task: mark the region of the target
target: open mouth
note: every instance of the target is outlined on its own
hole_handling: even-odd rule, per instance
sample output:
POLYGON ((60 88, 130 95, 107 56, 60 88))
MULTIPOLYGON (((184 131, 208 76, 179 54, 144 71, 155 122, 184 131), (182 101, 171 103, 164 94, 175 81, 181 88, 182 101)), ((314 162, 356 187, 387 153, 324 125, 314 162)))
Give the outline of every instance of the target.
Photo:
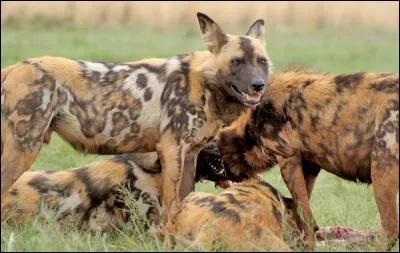
POLYGON ((253 107, 257 106, 260 102, 262 94, 263 93, 259 93, 255 95, 250 95, 239 90, 236 86, 232 84, 231 87, 232 90, 235 96, 244 104, 248 106, 253 107))

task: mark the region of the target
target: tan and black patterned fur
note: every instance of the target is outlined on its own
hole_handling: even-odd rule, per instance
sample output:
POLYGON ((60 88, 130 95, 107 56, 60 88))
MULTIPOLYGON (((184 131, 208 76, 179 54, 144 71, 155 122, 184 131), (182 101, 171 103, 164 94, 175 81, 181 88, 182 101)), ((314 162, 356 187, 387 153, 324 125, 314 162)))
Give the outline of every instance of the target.
POLYGON ((47 171, 25 172, 10 189, 3 202, 1 210, 2 221, 22 223, 32 216, 40 215, 43 210, 52 210, 60 223, 69 225, 76 224, 82 229, 100 228, 105 231, 110 231, 115 228, 122 228, 132 214, 125 201, 123 190, 128 190, 141 214, 146 216, 149 224, 155 230, 159 224, 162 212, 160 197, 161 173, 161 166, 155 151, 150 153, 143 153, 119 155, 109 160, 95 161, 85 166, 73 169, 57 171, 47 171))
MULTIPOLYGON (((81 228, 100 228, 107 231, 115 227, 122 228, 132 214, 126 203, 126 197, 131 198, 139 209, 141 215, 145 215, 150 225, 155 229, 160 222, 162 210, 160 197, 161 183, 161 165, 156 152, 148 153, 134 153, 119 155, 107 160, 95 161, 79 168, 56 171, 52 170, 48 171, 25 172, 10 189, 3 202, 1 212, 3 221, 15 222, 20 223, 26 221, 29 216, 40 214, 44 208, 54 210, 57 218, 61 223, 72 225, 76 220, 81 228)), ((226 180, 222 160, 215 143, 210 143, 200 152, 197 159, 196 182, 200 180, 209 180, 217 183, 220 180, 226 180)))
MULTIPOLYGON (((56 171, 25 172, 10 189, 3 202, 1 213, 2 222, 15 223, 27 222, 30 218, 43 215, 50 209, 58 222, 66 226, 78 225, 79 229, 92 229, 112 232, 115 228, 123 229, 133 214, 129 202, 133 201, 140 215, 145 215, 152 232, 158 232, 161 219, 162 208, 160 199, 161 187, 161 165, 156 152, 149 153, 135 153, 118 155, 108 160, 95 161, 79 168, 56 171)), ((302 239, 298 227, 300 219, 295 211, 293 201, 280 195, 274 187, 263 181, 248 181, 236 185, 216 195, 194 191, 184 199, 174 221, 175 239, 184 243, 189 239, 190 245, 210 248, 217 241, 224 250, 270 250, 287 251, 291 250, 283 239, 289 239, 290 246, 296 246, 296 240, 302 239)), ((210 144, 200 152, 197 162, 198 172, 197 178, 209 178, 214 172, 223 170, 220 155, 214 150, 216 145, 210 144)))
POLYGON ((251 177, 257 173, 278 164, 285 182, 292 195, 294 202, 304 215, 304 223, 312 225, 307 227, 307 239, 310 243, 313 238, 312 226, 317 227, 310 208, 309 202, 315 181, 321 168, 340 177, 351 181, 372 184, 382 224, 382 236, 389 239, 387 246, 392 246, 398 238, 398 212, 396 201, 399 185, 399 74, 381 73, 359 73, 339 75, 322 74, 301 69, 290 70, 272 75, 262 103, 256 110, 243 116, 222 131, 218 141, 224 161, 234 174, 251 177))
POLYGON ((226 251, 264 251, 268 250, 280 252, 285 251, 292 251, 291 247, 298 246, 296 240, 302 239, 298 225, 300 219, 295 210, 292 200, 281 196, 275 188, 266 182, 257 180, 249 180, 235 185, 216 195, 202 192, 192 192, 184 199, 176 217, 175 223, 176 239, 188 240, 190 246, 200 247, 204 250, 215 249, 216 245, 226 251))
MULTIPOLYGON (((161 183, 161 167, 156 152, 118 155, 109 160, 96 161, 80 168, 58 171, 25 172, 10 189, 3 202, 1 213, 2 222, 21 223, 28 221, 30 217, 43 215, 47 210, 52 210, 59 223, 68 226, 78 225, 79 229, 92 229, 112 232, 115 228, 123 229, 132 215, 132 209, 128 207, 125 189, 129 191, 140 214, 146 216, 151 232, 158 232, 161 219, 162 208, 160 199, 161 183)), ((177 241, 195 246, 211 249, 216 242, 225 250, 239 250, 256 251, 269 249, 275 251, 290 251, 292 247, 297 246, 296 242, 301 236, 298 227, 300 219, 295 211, 292 200, 281 196, 277 190, 264 181, 247 181, 233 186, 217 195, 199 192, 193 192, 184 199, 174 221, 174 236, 177 241), (290 239, 286 245, 284 239, 290 239)), ((199 154, 203 159, 209 159, 206 151, 199 154)), ((208 171, 199 164, 200 171, 208 171)), ((200 173, 203 178, 209 175, 200 173)), ((218 162, 210 165, 219 166, 218 162)))
POLYGON ((42 143, 48 141, 51 131, 55 131, 76 149, 87 153, 110 154, 157 151, 162 165, 162 201, 165 208, 164 223, 171 210, 175 210, 183 197, 194 190, 194 180, 197 155, 201 148, 214 137, 222 125, 228 124, 238 117, 246 108, 256 106, 259 102, 266 85, 269 67, 269 62, 264 43, 264 20, 257 20, 243 37, 225 34, 218 25, 204 14, 199 13, 198 17, 205 43, 209 50, 165 59, 151 59, 125 63, 112 63, 80 61, 54 57, 31 58, 1 70, 1 191, 2 197, 16 180, 33 164, 41 148, 42 143))

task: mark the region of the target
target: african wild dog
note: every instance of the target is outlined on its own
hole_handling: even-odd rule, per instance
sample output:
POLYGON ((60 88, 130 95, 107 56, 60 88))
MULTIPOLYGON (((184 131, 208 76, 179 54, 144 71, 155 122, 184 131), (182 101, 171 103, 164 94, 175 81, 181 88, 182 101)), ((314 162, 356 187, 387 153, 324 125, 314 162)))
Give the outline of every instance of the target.
MULTIPOLYGON (((162 208, 160 201, 161 175, 161 165, 156 152, 134 153, 118 155, 108 160, 95 161, 79 168, 59 171, 48 171, 26 172, 13 184, 5 198, 1 209, 2 221, 8 221, 20 223, 25 221, 31 215, 39 215, 44 207, 54 211, 58 220, 64 224, 70 224, 78 220, 78 226, 82 228, 92 228, 99 227, 106 231, 116 227, 120 228, 130 219, 131 211, 125 203, 124 189, 132 194, 133 200, 139 209, 140 213, 146 216, 148 222, 154 231, 160 221, 162 208)), ((216 145, 208 144, 199 154, 197 159, 196 182, 202 179, 217 182, 226 179, 223 175, 222 159, 219 153, 214 151, 216 145)))
POLYGON ((245 36, 226 35, 216 23, 204 14, 198 13, 199 24, 209 51, 195 52, 189 55, 182 55, 166 59, 151 59, 125 63, 108 63, 70 60, 65 58, 47 57, 29 59, 17 64, 2 69, 1 78, 2 143, 1 156, 1 191, 2 197, 16 180, 29 168, 39 153, 43 141, 53 129, 76 149, 87 153, 110 154, 157 151, 162 165, 162 201, 165 208, 164 217, 168 229, 171 225, 170 218, 183 197, 194 190, 195 163, 197 155, 201 148, 214 137, 223 124, 228 124, 238 117, 245 108, 258 105, 265 88, 268 74, 269 62, 264 43, 264 20, 255 21, 245 36))
MULTIPOLYGON (((138 210, 140 215, 145 215, 150 226, 150 232, 157 233, 160 222, 162 209, 160 200, 161 180, 161 166, 156 152, 118 155, 109 160, 96 161, 82 167, 70 170, 25 172, 9 190, 1 210, 2 222, 17 223, 26 222, 31 215, 38 216, 45 214, 47 210, 52 210, 58 222, 66 227, 77 224, 80 229, 91 229, 112 232, 115 228, 123 229, 134 213, 128 202, 129 197, 133 197, 133 201, 138 210), (126 189, 130 194, 126 195, 126 189)), ((175 220, 176 230, 175 238, 179 240, 184 236, 191 235, 196 244, 207 247, 216 239, 223 243, 224 248, 252 250, 258 247, 266 247, 276 250, 289 250, 288 246, 283 242, 283 235, 284 229, 292 233, 294 239, 299 236, 296 220, 300 220, 293 211, 292 201, 283 197, 271 186, 264 182, 247 182, 238 184, 216 196, 210 194, 197 192, 187 196, 184 200, 175 220), (213 225, 224 224, 222 231, 205 230, 208 222, 213 225), (241 248, 236 244, 231 244, 231 240, 237 240, 241 248), (246 237, 246 243, 241 242, 246 237), (243 223, 247 225, 242 228, 243 223)), ((208 155, 200 152, 198 162, 203 158, 208 159, 208 155)), ((197 168, 201 172, 208 171, 199 163, 197 168)), ((219 162, 211 164, 219 167, 219 162)), ((209 175, 200 173, 201 177, 209 175)))
POLYGON ((224 250, 235 251, 264 251, 268 249, 274 251, 292 251, 287 243, 291 243, 293 247, 297 246, 296 239, 301 238, 300 231, 297 224, 300 222, 300 218, 294 210, 294 205, 292 200, 284 197, 272 186, 264 181, 254 180, 250 180, 244 182, 238 183, 216 195, 200 192, 192 192, 184 199, 176 217, 175 223, 176 239, 185 242, 185 238, 193 246, 209 249, 215 246, 216 244, 224 250))
POLYGON ((21 223, 31 216, 41 215, 45 209, 53 210, 57 220, 64 225, 77 223, 78 227, 84 229, 100 228, 105 231, 109 231, 116 227, 120 228, 131 218, 131 211, 125 203, 122 189, 128 189, 141 214, 145 214, 152 229, 156 229, 159 222, 162 209, 159 196, 161 180, 161 166, 155 151, 149 153, 135 153, 118 155, 109 160, 95 161, 85 166, 70 170, 25 172, 9 190, 5 198, 1 209, 2 221, 21 223))
MULTIPOLYGON (((313 224, 317 228, 309 205, 309 201, 316 178, 321 168, 342 178, 355 182, 372 183, 373 189, 381 220, 382 234, 390 240, 387 245, 392 246, 398 238, 398 213, 396 205, 396 198, 399 188, 399 78, 398 74, 380 73, 360 73, 340 75, 321 74, 299 69, 286 71, 271 76, 262 102, 255 110, 242 116, 230 126, 221 131, 218 141, 224 161, 234 175, 252 177, 258 172, 268 169, 276 164, 280 167, 282 176, 298 208, 304 212, 304 224, 313 224)), ((306 228, 308 243, 313 239, 312 225, 306 228)))

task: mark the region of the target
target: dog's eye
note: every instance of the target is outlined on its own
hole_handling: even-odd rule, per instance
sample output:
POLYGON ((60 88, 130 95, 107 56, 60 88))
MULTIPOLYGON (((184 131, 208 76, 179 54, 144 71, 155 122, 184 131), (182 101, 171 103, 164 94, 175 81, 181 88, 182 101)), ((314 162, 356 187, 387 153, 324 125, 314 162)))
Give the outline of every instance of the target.
POLYGON ((265 58, 259 58, 258 62, 260 63, 258 64, 266 65, 267 63, 267 59, 265 58))
POLYGON ((235 58, 231 60, 231 65, 236 66, 240 65, 242 62, 242 60, 237 58, 235 58))

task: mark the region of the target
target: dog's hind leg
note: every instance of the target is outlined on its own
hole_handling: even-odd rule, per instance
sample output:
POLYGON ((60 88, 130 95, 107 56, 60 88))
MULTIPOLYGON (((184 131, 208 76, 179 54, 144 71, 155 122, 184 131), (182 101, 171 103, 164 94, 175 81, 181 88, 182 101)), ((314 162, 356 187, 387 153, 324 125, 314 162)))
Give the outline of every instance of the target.
POLYGON ((396 202, 396 197, 399 190, 399 128, 398 130, 399 121, 398 116, 399 112, 398 101, 396 106, 387 108, 383 121, 378 127, 378 128, 372 153, 371 168, 371 175, 374 193, 377 205, 379 210, 382 228, 381 234, 382 240, 388 242, 383 246, 387 249, 392 247, 397 240, 399 235, 398 232, 398 212, 396 202))
POLYGON ((56 91, 56 79, 45 70, 37 63, 24 62, 18 65, 13 72, 8 73, 7 77, 3 80, 1 88, 2 140, 1 171, 1 194, 2 199, 11 186, 20 176, 24 172, 30 168, 39 152, 43 142, 44 134, 49 127, 50 123, 54 116, 58 98, 56 91))
POLYGON ((12 185, 25 171, 29 169, 35 160, 44 142, 49 140, 49 136, 52 130, 48 130, 49 124, 51 120, 51 114, 40 117, 32 116, 30 121, 22 120, 13 120, 7 119, 5 123, 1 126, 6 129, 2 129, 2 141, 1 170, 1 193, 2 199, 5 195, 5 194, 12 185))
POLYGON ((7 131, 2 141, 4 146, 2 151, 1 160, 1 194, 2 204, 4 199, 7 192, 12 185, 25 171, 29 169, 35 160, 40 150, 42 143, 41 139, 32 144, 29 148, 25 148, 21 147, 21 143, 16 140, 11 131, 7 131))

